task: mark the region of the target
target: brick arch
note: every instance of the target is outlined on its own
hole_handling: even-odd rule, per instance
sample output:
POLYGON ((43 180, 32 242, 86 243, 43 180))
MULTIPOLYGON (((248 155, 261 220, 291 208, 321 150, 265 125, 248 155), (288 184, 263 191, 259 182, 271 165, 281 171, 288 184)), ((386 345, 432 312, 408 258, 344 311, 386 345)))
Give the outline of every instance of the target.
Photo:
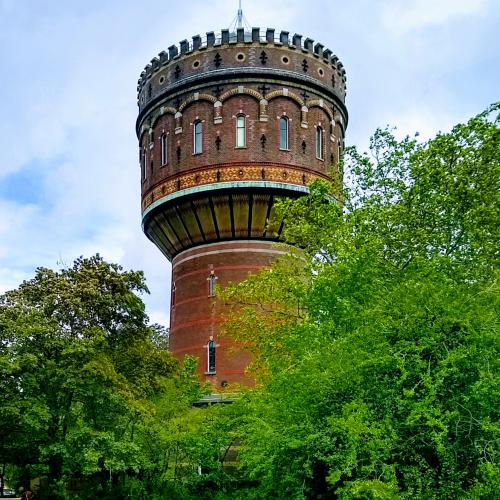
POLYGON ((275 90, 269 93, 266 97, 267 101, 271 101, 273 99, 278 97, 282 97, 289 98, 297 103, 301 108, 305 105, 304 100, 299 97, 301 96, 299 96, 293 92, 289 91, 285 91, 285 89, 281 89, 279 90, 275 90))
POLYGON ((334 116, 331 110, 324 104, 323 100, 319 99, 315 99, 307 102, 306 106, 310 109, 313 107, 317 107, 323 110, 329 117, 331 122, 335 121, 334 120, 334 116))
POLYGON ((334 114, 334 118, 335 122, 343 123, 343 119, 341 114, 337 111, 335 111, 334 114))
POLYGON ((339 125, 343 135, 345 134, 345 127, 343 118, 341 114, 337 111, 335 111, 334 114, 334 120, 336 125, 339 125))
POLYGON ((154 127, 159 119, 163 116, 167 114, 171 114, 175 116, 176 111, 175 108, 171 107, 166 107, 154 116, 151 122, 151 127, 155 128, 154 127))
POLYGON ((195 102, 202 101, 207 101, 212 103, 213 104, 218 100, 213 96, 209 94, 201 93, 203 94, 194 94, 190 96, 184 101, 183 101, 179 107, 178 112, 182 112, 186 107, 195 102))
POLYGON ((257 91, 253 89, 249 88, 238 88, 238 87, 227 91, 221 95, 219 99, 221 103, 222 103, 230 97, 240 94, 250 95, 256 99, 260 102, 264 97, 257 91))

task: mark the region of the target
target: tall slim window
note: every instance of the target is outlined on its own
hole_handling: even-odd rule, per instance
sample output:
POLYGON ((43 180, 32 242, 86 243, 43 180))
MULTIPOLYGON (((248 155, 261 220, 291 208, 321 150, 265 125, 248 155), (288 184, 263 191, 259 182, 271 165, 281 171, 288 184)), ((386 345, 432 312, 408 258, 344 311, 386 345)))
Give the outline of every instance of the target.
POLYGON ((316 156, 317 158, 322 160, 323 158, 323 131, 322 127, 318 126, 316 130, 316 156))
POLYGON ((236 148, 242 148, 246 147, 246 118, 243 114, 236 117, 236 148))
POLYGON ((287 117, 284 117, 280 118, 280 149, 284 150, 288 150, 288 135, 289 121, 287 117))
POLYGON ((211 339, 208 343, 207 346, 207 372, 210 373, 215 373, 216 371, 216 346, 215 341, 211 339))
POLYGON ((144 181, 146 178, 146 158, 145 149, 144 146, 141 150, 141 158, 140 162, 141 166, 141 172, 142 180, 144 181))
POLYGON ((208 279, 209 289, 209 297, 215 297, 216 293, 216 282, 217 278, 215 275, 214 271, 211 271, 210 275, 208 279))
POLYGON ((200 121, 196 121, 193 126, 194 137, 193 138, 193 150, 194 154, 198 154, 202 152, 202 122, 200 121))
POLYGON ((160 142, 161 146, 161 164, 162 166, 167 164, 168 162, 168 150, 167 135, 162 133, 160 142))
POLYGON ((171 307, 173 308, 175 307, 176 299, 176 287, 175 283, 172 284, 171 299, 171 307))

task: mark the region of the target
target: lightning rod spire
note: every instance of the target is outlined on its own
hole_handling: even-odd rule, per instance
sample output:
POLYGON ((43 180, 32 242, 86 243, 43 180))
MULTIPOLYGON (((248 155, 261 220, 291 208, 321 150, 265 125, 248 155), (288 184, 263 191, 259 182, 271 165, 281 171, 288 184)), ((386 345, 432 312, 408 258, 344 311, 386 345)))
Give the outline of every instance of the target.
POLYGON ((242 4, 242 0, 239 0, 239 6, 236 17, 233 20, 230 25, 230 31, 236 31, 236 29, 241 28, 245 28, 246 30, 250 30, 250 26, 248 22, 243 13, 242 4))
POLYGON ((239 0, 239 8, 237 14, 237 24, 238 28, 242 28, 243 26, 243 13, 242 9, 241 0, 239 0))

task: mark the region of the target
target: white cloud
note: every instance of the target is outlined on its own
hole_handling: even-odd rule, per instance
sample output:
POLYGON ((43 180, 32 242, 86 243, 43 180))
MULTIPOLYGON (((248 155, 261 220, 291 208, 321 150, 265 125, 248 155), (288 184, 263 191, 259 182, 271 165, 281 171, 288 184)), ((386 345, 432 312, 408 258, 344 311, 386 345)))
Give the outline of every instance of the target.
POLYGON ((386 124, 391 124, 395 125, 395 129, 394 133, 397 138, 401 139, 408 135, 413 137, 417 132, 419 141, 425 141, 433 137, 439 132, 447 132, 455 125, 457 117, 435 109, 409 106, 394 112, 387 113, 384 117, 386 124))
POLYGON ((400 35, 406 34, 426 27, 432 25, 441 25, 457 18, 476 15, 484 10, 488 3, 488 0, 412 0, 402 1, 399 0, 395 1, 391 1, 385 5, 382 10, 382 20, 388 30, 400 35))

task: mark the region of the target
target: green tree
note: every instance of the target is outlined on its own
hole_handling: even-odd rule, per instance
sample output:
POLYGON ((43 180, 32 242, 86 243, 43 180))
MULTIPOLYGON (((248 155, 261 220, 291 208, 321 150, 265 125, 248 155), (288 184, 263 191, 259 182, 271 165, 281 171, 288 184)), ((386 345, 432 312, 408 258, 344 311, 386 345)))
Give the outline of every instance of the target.
POLYGON ((226 326, 228 333, 252 348, 257 387, 248 393, 246 407, 237 425, 242 442, 240 453, 242 472, 257 484, 246 497, 265 498, 417 498, 421 499, 494 498, 500 489, 499 446, 498 235, 500 178, 499 104, 425 143, 409 138, 398 142, 389 130, 378 130, 371 141, 369 155, 349 148, 344 161, 346 192, 339 193, 323 182, 312 185, 310 195, 295 201, 282 201, 277 214, 285 219, 285 241, 301 248, 271 268, 225 292, 236 312, 226 326))
POLYGON ((96 496, 103 495, 127 474, 138 472, 153 466, 141 433, 147 420, 156 413, 155 399, 169 391, 173 399, 182 400, 177 364, 162 346, 165 332, 161 328, 149 326, 143 302, 137 294, 147 292, 142 272, 122 271, 118 265, 110 264, 98 256, 77 259, 72 267, 56 271, 40 267, 34 278, 0 298, 0 393, 3 401, 0 407, 0 462, 16 465, 29 471, 30 476, 48 477, 50 498, 65 497, 68 478, 93 478, 96 496))

